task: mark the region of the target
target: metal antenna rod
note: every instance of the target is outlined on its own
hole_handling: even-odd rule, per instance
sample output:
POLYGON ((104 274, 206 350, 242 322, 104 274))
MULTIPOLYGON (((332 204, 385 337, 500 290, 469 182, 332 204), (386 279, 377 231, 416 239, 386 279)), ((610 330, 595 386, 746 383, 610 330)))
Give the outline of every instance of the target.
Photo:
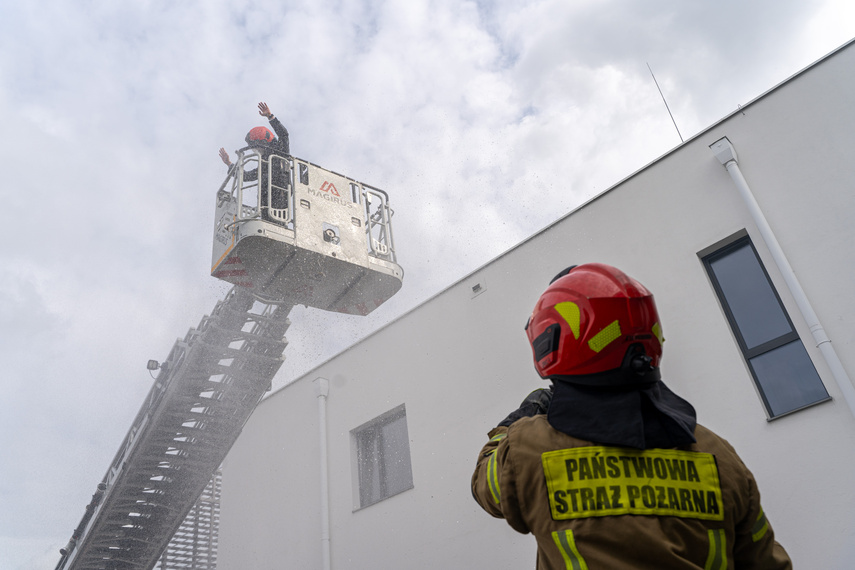
POLYGON ((671 112, 663 93, 649 65, 647 62, 648 71, 649 70, 653 79, 662 98, 667 110, 670 117, 680 138, 681 142, 685 142, 680 132, 672 113, 671 112))

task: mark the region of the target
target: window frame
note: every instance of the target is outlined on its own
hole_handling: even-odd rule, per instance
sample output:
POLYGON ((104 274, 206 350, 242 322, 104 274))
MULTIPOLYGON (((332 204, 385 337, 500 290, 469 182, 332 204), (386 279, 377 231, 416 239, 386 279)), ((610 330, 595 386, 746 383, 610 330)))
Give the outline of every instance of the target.
POLYGON ((752 240, 747 232, 743 231, 717 244, 698 254, 735 340, 752 379, 755 389, 760 397, 768 422, 830 400, 831 397, 792 320, 787 309, 752 240), (729 301, 712 265, 716 261, 746 246, 748 247, 769 287, 791 331, 749 348, 729 301), (772 351, 795 342, 799 342, 805 351, 808 361, 813 368, 825 393, 825 397, 779 413, 774 413, 763 383, 756 372, 753 360, 772 351))
POLYGON ((410 449, 409 430, 405 405, 402 404, 364 423, 350 431, 353 483, 353 512, 369 507, 414 488, 413 478, 412 457, 410 449), (380 493, 376 496, 367 496, 369 489, 363 485, 364 463, 364 452, 361 446, 367 432, 374 431, 382 436, 382 428, 399 420, 403 420, 405 448, 399 450, 400 458, 406 460, 406 466, 401 466, 405 471, 397 475, 404 475, 404 486, 393 490, 388 489, 388 473, 390 468, 395 468, 395 463, 389 463, 389 457, 385 454, 381 455, 374 468, 380 470, 380 493))

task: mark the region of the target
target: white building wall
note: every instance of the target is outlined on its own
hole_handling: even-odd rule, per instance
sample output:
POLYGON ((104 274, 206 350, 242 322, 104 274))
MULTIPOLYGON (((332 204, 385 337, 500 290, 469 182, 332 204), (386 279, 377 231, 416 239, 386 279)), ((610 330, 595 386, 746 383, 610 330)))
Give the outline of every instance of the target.
POLYGON ((732 442, 757 477, 767 515, 798 568, 850 568, 855 545, 855 495, 849 474, 855 471, 855 422, 733 183, 707 146, 726 135, 738 151, 741 168, 849 374, 855 376, 855 299, 852 295, 855 197, 855 78, 855 46, 850 44, 701 134, 264 401, 246 427, 224 466, 219 560, 222 568, 320 568, 321 546, 317 399, 313 379, 330 379, 328 410, 332 568, 533 568, 535 542, 482 512, 470 496, 469 481, 477 454, 489 431, 532 389, 546 385, 534 372, 523 326, 537 298, 554 274, 570 264, 601 261, 620 267, 654 291, 666 338, 662 370, 664 382, 695 405, 699 421, 732 442), (833 400, 769 422, 698 254, 742 231, 750 236, 833 400), (406 404, 414 488, 365 509, 355 510, 350 430, 402 404, 406 404), (485 290, 473 296, 476 283, 485 290))
POLYGON ((241 443, 233 446, 223 465, 224 470, 228 470, 229 491, 221 494, 220 532, 227 536, 226 544, 219 544, 218 567, 223 569, 320 568, 320 540, 318 418, 314 385, 307 380, 288 385, 288 393, 280 392, 277 397, 259 406, 239 439, 241 443))

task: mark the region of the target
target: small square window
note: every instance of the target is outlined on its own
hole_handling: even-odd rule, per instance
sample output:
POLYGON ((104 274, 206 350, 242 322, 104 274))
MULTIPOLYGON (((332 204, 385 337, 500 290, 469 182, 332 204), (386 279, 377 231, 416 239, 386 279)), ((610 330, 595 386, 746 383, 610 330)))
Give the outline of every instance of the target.
POLYGON ((413 488, 413 483, 405 405, 401 405, 351 431, 355 462, 355 489, 358 489, 358 503, 356 508, 363 508, 405 491, 413 488))

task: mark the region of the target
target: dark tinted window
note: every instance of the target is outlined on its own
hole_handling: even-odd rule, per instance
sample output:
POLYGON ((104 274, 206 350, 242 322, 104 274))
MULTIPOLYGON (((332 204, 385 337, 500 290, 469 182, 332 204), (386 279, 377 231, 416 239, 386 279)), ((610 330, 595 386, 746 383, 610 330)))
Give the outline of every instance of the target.
POLYGON ((800 340, 796 340, 750 359, 750 365, 766 398, 770 414, 774 417, 819 401, 827 399, 828 395, 800 340))
POLYGON ((749 238, 745 237, 732 244, 705 257, 704 262, 744 357, 748 365, 770 419, 830 398, 820 378, 749 238))
POLYGON ((754 348, 774 338, 793 332, 792 328, 780 302, 752 248, 746 244, 710 262, 710 266, 715 275, 747 348, 754 348))

